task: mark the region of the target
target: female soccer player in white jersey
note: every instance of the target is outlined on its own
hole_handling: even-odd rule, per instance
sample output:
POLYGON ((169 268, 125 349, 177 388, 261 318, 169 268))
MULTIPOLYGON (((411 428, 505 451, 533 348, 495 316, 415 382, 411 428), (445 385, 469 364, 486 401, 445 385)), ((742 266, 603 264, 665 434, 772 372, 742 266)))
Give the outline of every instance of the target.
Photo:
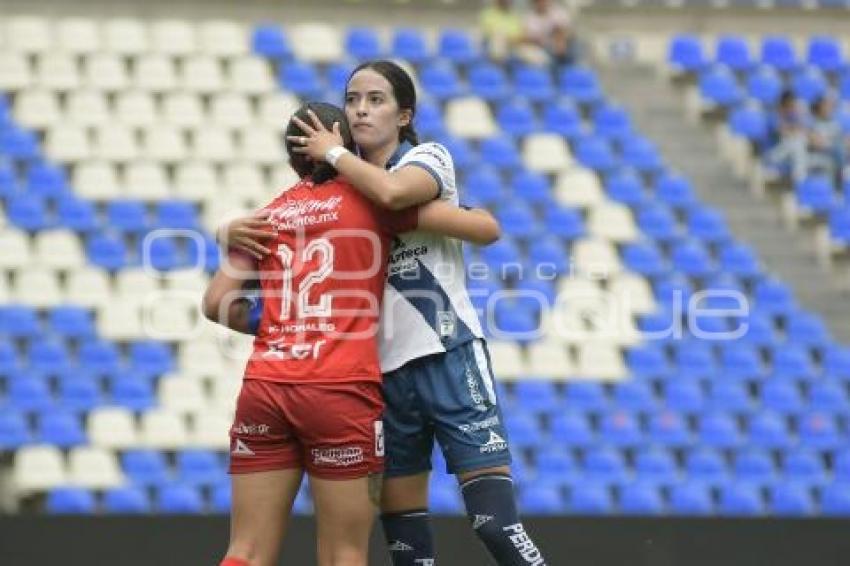
MULTIPOLYGON (((542 555, 524 529, 517 512, 510 469, 510 454, 483 333, 465 287, 465 270, 458 240, 416 232, 397 237, 390 257, 380 340, 381 368, 384 374, 386 465, 381 504, 384 531, 395 566, 433 564, 434 551, 427 506, 433 442, 436 437, 443 451, 449 472, 457 475, 471 525, 498 565, 545 565, 542 555)), ((344 149, 336 128, 329 130, 316 120, 298 123, 307 135, 290 138, 305 155, 330 163, 370 200, 386 208, 396 210, 437 199, 459 205, 452 158, 442 144, 419 142, 412 123, 416 107, 415 87, 407 72, 391 61, 373 61, 358 66, 349 78, 345 95, 345 110, 360 155, 344 149)), ((227 233, 245 240, 241 225, 232 223, 227 233)), ((256 250, 258 241, 247 245, 256 250)))
MULTIPOLYGON (((275 252, 258 261, 236 251, 229 252, 226 267, 215 274, 204 297, 204 312, 209 318, 243 332, 256 328, 253 352, 247 364, 230 435, 233 500, 231 539, 223 566, 267 566, 275 563, 287 516, 305 471, 309 474, 316 507, 318 560, 321 566, 365 566, 373 514, 369 493, 369 479, 383 470, 381 371, 376 338, 390 244, 399 233, 419 227, 459 237, 491 241, 498 237, 498 224, 486 213, 469 212, 438 202, 402 211, 382 210, 358 192, 328 164, 290 152, 293 167, 302 179, 265 206, 273 228, 275 252), (258 317, 252 321, 247 303, 238 297, 245 280, 258 276, 265 301, 258 317)), ((317 123, 338 124, 353 147, 343 111, 327 103, 303 106, 296 114, 307 118, 307 108, 317 123)), ((303 133, 291 122, 288 134, 303 133)))

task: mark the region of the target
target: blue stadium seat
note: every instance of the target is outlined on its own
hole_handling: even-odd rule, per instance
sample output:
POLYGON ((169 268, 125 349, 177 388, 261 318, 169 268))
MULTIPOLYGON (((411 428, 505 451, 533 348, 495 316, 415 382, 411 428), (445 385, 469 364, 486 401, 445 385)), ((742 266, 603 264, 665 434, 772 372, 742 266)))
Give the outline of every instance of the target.
POLYGON ((824 484, 827 480, 827 476, 823 461, 817 453, 807 449, 795 448, 784 453, 783 464, 783 470, 786 481, 795 481, 807 485, 819 486, 824 484))
POLYGON ((769 130, 769 120, 768 115, 758 104, 746 104, 734 109, 729 117, 729 125, 733 133, 746 139, 757 147, 761 149, 768 140, 769 130))
POLYGON ((70 189, 65 169, 59 165, 42 162, 35 162, 29 166, 26 177, 26 191, 33 195, 56 198, 68 193, 70 189))
POLYGON ((554 199, 550 186, 550 182, 546 175, 524 169, 520 169, 513 176, 511 180, 511 189, 515 197, 521 198, 532 205, 543 207, 545 209, 554 204, 554 199))
POLYGON ((734 74, 727 67, 720 65, 716 65, 707 69, 700 74, 698 84, 699 91, 703 99, 716 105, 722 107, 730 107, 739 103, 743 98, 743 93, 734 74))
POLYGON ((532 310, 520 308, 524 304, 517 301, 505 301, 503 300, 496 303, 495 314, 496 327, 500 333, 504 333, 507 339, 523 344, 539 339, 540 327, 537 317, 532 310))
POLYGON ((148 266, 158 271, 167 271, 180 267, 182 263, 180 256, 180 251, 177 237, 156 237, 146 241, 139 242, 139 255, 143 257, 143 262, 148 266))
POLYGON ((474 169, 467 174, 464 185, 467 199, 470 198, 475 200, 485 206, 495 206, 504 200, 505 196, 505 190, 500 176, 496 170, 488 166, 483 166, 474 169))
POLYGON ((281 87, 292 92, 297 95, 307 99, 318 98, 321 94, 324 88, 322 83, 320 74, 314 66, 308 63, 292 61, 294 62, 285 62, 280 65, 278 72, 278 81, 281 87))
POLYGON ((689 480, 694 481, 717 483, 725 480, 728 476, 726 464, 722 455, 717 451, 709 448, 699 447, 687 453, 685 457, 685 468, 689 480))
POLYGON ((653 448, 644 449, 636 453, 634 463, 634 467, 637 477, 640 481, 660 485, 672 485, 678 478, 678 468, 672 452, 658 447, 651 447, 653 448))
MULTIPOLYGON (((537 277, 532 275, 523 278, 517 282, 515 289, 517 296, 515 300, 525 303, 527 308, 536 313, 548 310, 551 306, 555 304, 556 296, 556 290, 555 285, 552 280, 537 277)), ((540 269, 546 267, 541 265, 540 269)))
POLYGON ((637 325, 639 330, 646 335, 650 334, 654 337, 668 338, 673 330, 675 325, 674 316, 672 312, 666 309, 660 309, 653 313, 642 315, 638 317, 637 325))
POLYGON ((693 482, 675 485, 670 489, 670 512, 675 515, 694 516, 699 516, 712 515, 714 506, 709 488, 703 483, 699 482, 693 482))
POLYGON ((708 342, 699 340, 689 340, 677 342, 674 352, 674 359, 680 373, 687 375, 714 375, 717 370, 717 358, 711 346, 708 342))
POLYGON ((618 408, 618 409, 610 413, 605 414, 600 421, 600 437, 606 445, 622 448, 633 448, 643 443, 644 439, 643 434, 640 428, 639 420, 633 415, 618 408))
POLYGON ((41 333, 42 326, 37 313, 32 307, 21 305, 0 305, 0 335, 12 338, 31 338, 41 333))
POLYGON ((608 407, 609 403, 604 389, 601 383, 594 381, 580 381, 575 381, 566 383, 565 390, 565 399, 566 405, 572 409, 579 411, 603 411, 608 407))
POLYGON ((164 453, 153 450, 131 450, 124 453, 122 457, 122 467, 124 474, 136 484, 143 486, 157 486, 166 484, 171 481, 171 475, 164 453))
POLYGON ((810 67, 806 67, 794 73, 791 79, 791 86, 794 93, 797 97, 806 103, 810 104, 825 94, 829 86, 826 78, 821 71, 816 68, 810 67))
POLYGON ((829 414, 815 412, 811 412, 800 419, 798 426, 799 438, 802 445, 817 450, 834 450, 846 444, 846 440, 845 436, 839 429, 835 417, 829 414))
POLYGON ((828 414, 839 414, 846 413, 848 408, 848 398, 845 390, 837 381, 820 381, 812 384, 809 391, 809 406, 813 411, 828 414))
POLYGON ((663 163, 662 158, 655 144, 645 138, 633 137, 623 141, 621 149, 622 153, 622 163, 623 165, 634 169, 645 175, 653 175, 659 172, 663 167, 663 163))
POLYGON ((60 402, 62 406, 71 411, 87 412, 103 403, 103 399, 97 382, 94 378, 82 375, 78 375, 75 379, 63 380, 60 384, 60 402))
POLYGON ((671 369, 665 353, 660 346, 650 343, 629 348, 626 353, 625 360, 630 373, 637 377, 650 378, 668 375, 671 369))
POLYGON ((100 375, 117 373, 120 366, 121 357, 118 348, 114 343, 100 340, 93 340, 82 343, 78 352, 79 365, 85 369, 100 375))
POLYGON ((591 477, 596 481, 607 483, 617 483, 627 479, 628 468, 625 462, 623 454, 619 451, 608 447, 601 448, 597 447, 592 447, 584 454, 583 471, 587 477, 591 477))
POLYGON ((620 106, 615 104, 604 104, 595 109, 592 115, 594 134, 616 140, 624 140, 634 135, 632 124, 628 112, 620 106))
POLYGON ((344 42, 344 47, 345 51, 348 55, 357 59, 377 59, 381 57, 383 53, 378 35, 373 28, 366 27, 352 27, 347 31, 344 42))
POLYGON ((649 383, 645 381, 630 380, 614 384, 612 395, 615 406, 623 410, 645 413, 652 413, 657 407, 657 402, 655 396, 649 383))
POLYGON ((845 448, 837 452, 834 456, 833 465, 834 479, 834 483, 846 483, 850 482, 850 450, 845 448))
POLYGON ((832 344, 824 348, 823 361, 823 369, 828 375, 845 380, 850 379, 850 349, 837 344, 832 344))
POLYGON ((62 487, 51 490, 48 494, 46 504, 47 512, 51 514, 90 514, 95 512, 96 508, 96 501, 93 493, 87 489, 75 487, 62 487))
POLYGON ((795 51, 790 38, 786 36, 767 35, 762 38, 760 52, 760 59, 762 63, 771 67, 781 72, 791 71, 797 67, 798 63, 795 51))
POLYGON ((595 74, 590 68, 579 66, 571 66, 563 69, 559 77, 559 84, 561 92, 571 97, 577 102, 581 104, 593 104, 601 100, 603 94, 595 74))
POLYGON ((687 425, 681 415, 675 412, 664 410, 650 417, 648 432, 648 437, 655 443, 660 446, 667 447, 683 447, 691 443, 692 437, 687 425))
POLYGON ((521 380, 516 382, 514 389, 514 393, 517 403, 527 410, 539 413, 544 413, 553 412, 563 408, 560 402, 560 396, 553 382, 548 380, 521 380))
POLYGON ((228 479, 216 453, 212 451, 194 449, 177 452, 176 463, 178 481, 185 484, 210 486, 228 479))
POLYGON ((501 130, 507 134, 514 137, 523 136, 530 134, 537 130, 536 118, 534 110, 528 102, 520 99, 513 99, 502 104, 496 111, 496 119, 501 130))
MULTIPOLYGON (((831 237, 834 242, 840 245, 846 246, 850 245, 850 207, 844 206, 842 207, 837 207, 830 212, 828 219, 829 232, 831 237)), ((845 195, 848 193, 845 190, 845 195)))
POLYGON ((662 274, 668 270, 666 263, 662 254, 657 245, 651 241, 641 241, 627 244, 622 247, 621 256, 623 263, 629 270, 647 276, 653 276, 662 274))
POLYGON ((253 32, 251 41, 252 51, 257 54, 264 57, 274 59, 285 59, 292 56, 292 51, 286 35, 278 25, 274 24, 263 24, 255 27, 253 32))
POLYGON ((40 152, 38 138, 34 132, 13 126, 4 129, 0 129, 0 155, 5 155, 9 158, 23 160, 29 160, 37 158, 40 152))
POLYGON ((764 513, 764 504, 761 496, 756 488, 750 485, 732 484, 728 484, 721 487, 718 512, 723 515, 730 516, 756 516, 764 513))
POLYGON ((670 305, 678 303, 687 304, 691 299, 695 291, 694 286, 684 274, 677 272, 673 272, 669 275, 663 275, 656 278, 653 289, 657 302, 662 305, 670 305))
POLYGON ((481 158, 484 162, 492 166, 502 169, 519 169, 522 165, 522 159, 515 143, 510 137, 503 135, 499 135, 492 137, 483 139, 480 143, 479 149, 481 158))
MULTIPOLYGON (((343 61, 330 64, 325 71, 325 82, 332 91, 339 93, 345 92, 348 80, 355 68, 355 65, 349 61, 343 61)), ((421 108, 418 107, 416 114, 419 115, 421 108)))
POLYGON ((805 403, 798 386, 794 382, 776 379, 769 379, 762 386, 760 395, 762 404, 765 409, 775 411, 781 414, 796 414, 804 409, 805 403))
POLYGON ((112 271, 116 271, 128 265, 128 249, 123 239, 117 234, 104 234, 96 235, 89 238, 86 245, 86 252, 90 263, 96 266, 112 271))
POLYGON ((723 271, 742 277, 756 277, 761 271, 757 256, 752 248, 747 245, 733 241, 729 241, 722 245, 719 251, 720 266, 723 271))
POLYGON ((540 446, 544 440, 541 436, 539 423, 537 418, 531 414, 515 410, 505 415, 504 422, 508 436, 511 442, 516 448, 521 449, 540 446))
POLYGON ((30 430, 25 417, 21 411, 8 407, 4 407, 0 414, 0 452, 14 450, 30 442, 31 438, 30 430))
POLYGON ((576 159, 583 165, 599 173, 605 173, 610 171, 617 166, 618 160, 609 141, 604 138, 592 136, 585 136, 578 139, 574 150, 576 159))
POLYGON ((229 480, 213 486, 210 498, 211 510, 213 513, 226 514, 231 512, 232 502, 232 490, 229 480))
POLYGON ((112 395, 111 403, 135 411, 143 411, 152 408, 156 403, 156 398, 150 381, 131 375, 115 379, 112 383, 111 397, 112 395))
POLYGON ((563 206, 554 206, 546 210, 544 220, 547 232, 565 240, 573 240, 582 237, 586 234, 586 230, 583 217, 579 211, 575 209, 563 206))
POLYGON ((192 203, 187 201, 171 200, 164 200, 158 202, 156 206, 156 214, 155 227, 161 229, 199 230, 199 223, 196 206, 192 203))
POLYGON ((722 370, 724 374, 732 378, 747 380, 754 379, 764 376, 765 369, 759 351, 755 348, 746 344, 736 344, 734 341, 721 345, 721 356, 722 370))
POLYGON ((39 438, 42 443, 53 445, 63 448, 68 448, 86 443, 87 440, 85 432, 78 417, 74 414, 66 411, 51 411, 40 414, 39 423, 39 438))
POLYGON ((683 210, 687 210, 697 204, 697 200, 694 191, 690 182, 687 178, 680 174, 668 171, 658 176, 654 185, 654 192, 657 199, 661 202, 674 209, 683 210))
POLYGON ((679 379, 680 380, 671 380, 665 383, 664 396, 664 403, 665 407, 678 412, 687 413, 696 413, 702 410, 705 405, 705 396, 702 387, 698 381, 687 381, 679 379))
POLYGON ((746 449, 736 453, 734 457, 733 470, 738 481, 747 484, 759 486, 770 485, 777 479, 776 474, 776 469, 772 457, 767 451, 759 450, 746 449))
POLYGON ((639 482, 623 486, 620 492, 619 505, 620 512, 626 515, 635 515, 646 516, 661 515, 664 511, 664 504, 658 487, 650 483, 639 482))
POLYGON ((49 313, 48 324, 51 331, 56 334, 63 337, 80 339, 94 337, 95 330, 91 314, 88 310, 80 307, 70 306, 54 307, 49 313))
POLYGON ((485 312, 488 307, 488 300, 493 294, 502 290, 502 286, 499 281, 489 278, 474 278, 470 277, 467 281, 467 287, 473 307, 479 312, 485 312))
POLYGON ((814 511, 814 501, 810 490, 805 486, 792 483, 780 482, 770 488, 769 494, 770 508, 773 514, 778 516, 795 517, 799 517, 812 515, 814 511))
POLYGON ((106 491, 103 497, 103 508, 106 513, 117 514, 142 514, 151 512, 151 503, 147 495, 143 490, 136 486, 122 486, 124 487, 113 488, 106 491))
POLYGON ((571 100, 563 99, 554 104, 547 104, 543 111, 543 127, 545 131, 555 133, 563 136, 568 139, 573 139, 583 134, 584 128, 579 110, 571 100))
POLYGON ((718 38, 716 45, 715 58, 715 62, 722 64, 734 71, 744 71, 750 68, 753 64, 752 58, 746 41, 743 37, 728 35, 724 35, 718 38))
POLYGON ((759 448, 770 449, 776 449, 785 448, 790 446, 796 441, 790 433, 785 418, 765 408, 764 410, 748 418, 747 433, 748 439, 752 446, 759 448))
POLYGON ((90 201, 80 199, 73 197, 66 197, 59 199, 57 206, 57 225, 63 228, 79 232, 90 232, 96 230, 100 224, 94 204, 90 201))
POLYGON ((724 413, 708 413, 699 417, 697 426, 700 442, 707 447, 725 449, 737 448, 742 445, 743 439, 738 426, 735 420, 731 415, 724 413))
POLYGON ((429 497, 428 508, 433 512, 439 514, 455 514, 461 512, 463 508, 458 491, 458 487, 449 485, 445 486, 440 486, 434 485, 429 491, 429 497))
POLYGON ((213 272, 219 267, 220 261, 220 251, 217 243, 212 235, 206 234, 202 239, 202 244, 192 239, 186 240, 186 265, 191 266, 196 266, 203 269, 209 273, 213 272))
POLYGON ((727 242, 731 237, 727 223, 724 214, 719 210, 713 208, 701 207, 695 207, 689 211, 687 223, 690 235, 706 242, 715 244, 727 242))
MULTIPOLYGON (((426 100, 418 103, 417 110, 414 119, 417 132, 423 138, 441 138, 445 136, 445 126, 440 108, 434 103, 426 100)), ((452 153, 453 162, 457 170, 460 168, 457 161, 457 157, 452 153)), ((464 163, 468 166, 468 160, 464 163)))
POLYGON ((204 511, 204 502, 199 490, 191 486, 176 484, 164 486, 158 490, 157 505, 158 512, 165 514, 197 514, 204 511))
POLYGON ((778 103, 782 91, 784 87, 782 77, 773 69, 769 67, 759 67, 752 71, 747 78, 747 90, 750 97, 768 108, 772 107, 778 103))
POLYGON ((523 65, 514 71, 513 76, 514 89, 516 94, 535 102, 542 102, 550 100, 553 96, 555 91, 550 72, 545 69, 534 66, 527 66, 523 65))
POLYGON ((13 374, 15 371, 20 369, 21 365, 18 354, 18 350, 15 344, 5 339, 0 339, 0 378, 4 377, 9 374, 13 374))
POLYGON ((438 54, 442 57, 453 63, 463 65, 473 63, 479 59, 480 55, 479 50, 473 42, 471 37, 465 30, 459 29, 443 29, 438 40, 438 54))
POLYGON ((504 264, 508 264, 519 263, 521 258, 519 249, 514 241, 509 238, 503 238, 487 247, 481 249, 481 258, 486 264, 492 268, 499 268, 504 264))
POLYGON ((64 342, 56 339, 47 339, 30 342, 28 351, 28 355, 30 366, 38 375, 54 375, 68 367, 71 362, 69 352, 64 342))
POLYGON ((541 481, 548 483, 554 482, 564 482, 569 478, 574 477, 578 470, 575 459, 567 449, 557 448, 547 449, 536 451, 535 468, 541 481))
POLYGON ((821 496, 821 514, 828 517, 850 517, 850 484, 846 483, 829 485, 823 489, 821 496))
POLYGON ((395 31, 392 41, 391 51, 393 56, 397 58, 406 60, 411 63, 416 64, 422 63, 430 56, 425 38, 420 30, 411 28, 400 28, 395 31))
POLYGON ((625 170, 618 173, 608 176, 605 182, 606 193, 609 199, 626 205, 632 207, 638 206, 646 202, 647 198, 644 189, 642 180, 636 173, 628 170, 625 170))
POLYGON ((675 245, 671 252, 671 260, 673 268, 685 275, 693 277, 704 277, 714 272, 716 268, 712 260, 711 255, 708 249, 698 241, 694 240, 688 240, 675 245))
POLYGON ((6 215, 9 222, 20 229, 32 232, 44 230, 51 227, 53 224, 47 200, 43 196, 25 195, 21 194, 12 196, 7 199, 6 208, 6 215))
POLYGON ((514 199, 501 204, 497 212, 496 217, 500 224, 504 234, 517 238, 526 240, 540 235, 540 225, 531 206, 521 199, 514 199))
POLYGON ((55 404, 46 379, 32 375, 23 374, 16 377, 9 382, 6 396, 9 405, 23 411, 37 411, 42 412, 53 408, 55 404))
POLYGON ((776 345, 773 350, 773 371, 774 375, 782 377, 803 378, 813 375, 815 370, 811 358, 807 349, 801 345, 792 343, 788 344, 776 345))
POLYGON ((694 35, 686 34, 677 34, 670 43, 667 56, 667 63, 679 71, 684 72, 692 73, 700 71, 707 63, 707 62, 700 39, 694 35))
POLYGON ((740 414, 747 413, 753 409, 753 402, 745 384, 733 381, 714 381, 710 383, 708 400, 710 409, 717 411, 740 414))
MULTIPOLYGON (((446 135, 442 135, 439 140, 445 147, 448 151, 452 158, 456 171, 465 171, 470 167, 478 163, 477 158, 468 141, 462 138, 446 135)), ((440 112, 440 118, 442 121, 442 115, 440 112)))
POLYGON ((469 71, 468 76, 469 86, 472 94, 491 102, 503 100, 514 93, 504 70, 500 66, 490 63, 483 63, 472 66, 469 71))
POLYGON ((107 203, 106 208, 106 215, 108 224, 110 228, 126 232, 142 232, 146 230, 150 227, 147 208, 146 204, 140 200, 115 200, 107 203))
POLYGON ((826 345, 832 342, 829 331, 824 322, 818 315, 801 310, 787 313, 787 337, 790 342, 800 344, 818 347, 826 345))
POLYGON ((653 239, 664 242, 674 240, 681 236, 681 231, 673 212, 668 206, 658 203, 651 203, 640 208, 636 218, 638 227, 648 236, 653 239))
POLYGON ((773 322, 768 316, 750 311, 747 315, 735 320, 733 328, 737 328, 741 325, 746 325, 746 332, 741 336, 741 340, 753 345, 763 347, 768 347, 773 345, 777 340, 777 336, 773 322))
POLYGON ((807 63, 816 67, 825 72, 832 72, 840 70, 844 64, 841 52, 841 46, 839 40, 834 37, 818 35, 810 38, 807 46, 806 59, 807 63))
POLYGON ((796 183, 795 188, 795 193, 798 205, 804 210, 818 214, 827 214, 839 204, 838 194, 830 178, 825 175, 813 175, 796 183))
POLYGON ((606 485, 599 483, 582 482, 580 486, 573 487, 571 495, 569 509, 572 514, 583 515, 602 515, 611 513, 613 510, 613 500, 609 489, 606 485))
POLYGON ((795 308, 796 302, 791 291, 790 287, 777 279, 772 277, 767 277, 760 280, 756 283, 754 291, 755 305, 761 311, 774 314, 786 313, 795 308))
POLYGON ((592 429, 587 417, 583 414, 574 412, 569 412, 561 414, 554 415, 550 423, 550 430, 552 438, 558 445, 562 445, 568 447, 588 447, 593 445, 595 441, 595 434, 592 429))
POLYGON ((444 62, 437 62, 428 65, 422 69, 420 76, 420 81, 424 90, 436 99, 441 100, 456 97, 462 93, 461 83, 457 73, 453 66, 444 62))

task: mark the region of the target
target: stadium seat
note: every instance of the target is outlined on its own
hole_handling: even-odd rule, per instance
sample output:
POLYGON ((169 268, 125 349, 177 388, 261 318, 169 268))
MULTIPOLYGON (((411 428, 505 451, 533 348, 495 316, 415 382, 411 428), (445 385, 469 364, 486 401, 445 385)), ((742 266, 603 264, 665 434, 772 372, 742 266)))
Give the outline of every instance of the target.
POLYGON ((50 490, 67 484, 67 473, 63 456, 58 448, 51 446, 35 444, 22 447, 15 452, 12 468, 11 485, 16 491, 18 495, 27 495, 34 492, 50 490))
MULTIPOLYGON (((564 414, 554 415, 550 423, 550 430, 553 440, 567 447, 582 448, 587 448, 594 444, 596 437, 587 418, 584 414, 569 412, 564 414)), ((568 401, 566 406, 570 406, 568 401)))
POLYGON ((720 482, 727 478, 727 469, 722 455, 718 452, 709 448, 701 447, 688 452, 685 457, 685 469, 690 480, 694 481, 711 482, 720 482))
POLYGON ((687 34, 679 34, 674 37, 670 43, 667 55, 667 62, 672 67, 675 72, 684 73, 694 73, 699 71, 707 64, 707 60, 703 52, 702 44, 699 38, 695 36, 687 34))
POLYGON ((405 60, 413 64, 418 64, 423 62, 430 57, 430 52, 426 42, 425 38, 420 30, 412 28, 397 28, 393 37, 391 49, 393 57, 405 60))
POLYGON ((120 486, 124 481, 116 456, 112 451, 102 448, 87 446, 81 446, 71 450, 68 460, 68 479, 71 484, 93 489, 105 489, 120 486))
POLYGON ((518 502, 520 509, 525 513, 540 515, 555 515, 562 514, 565 510, 566 505, 561 491, 557 487, 549 485, 527 485, 520 490, 518 502))
POLYGON ((620 490, 619 507, 620 511, 626 515, 636 515, 647 516, 660 515, 664 512, 665 508, 661 494, 655 485, 641 482, 636 482, 625 486, 620 490))
POLYGON ((578 66, 571 66, 563 69, 560 74, 559 79, 559 84, 561 92, 573 98, 576 102, 587 105, 596 103, 601 99, 602 93, 596 76, 592 70, 586 67, 578 66))
POLYGON ((513 81, 516 94, 534 102, 545 102, 550 100, 553 96, 555 91, 551 76, 545 69, 534 66, 521 66, 513 72, 513 81))
POLYGON ((761 401, 764 408, 782 414, 796 414, 803 410, 804 406, 804 401, 797 385, 793 382, 776 379, 769 379, 761 388, 761 401))
POLYGON ((608 445, 620 448, 633 448, 641 444, 644 440, 638 419, 633 415, 622 410, 618 410, 607 414, 602 418, 599 428, 600 436, 603 442, 608 445))
POLYGON ((157 500, 157 509, 160 513, 169 514, 197 514, 203 512, 204 508, 203 500, 199 491, 193 487, 184 485, 174 484, 164 486, 159 490, 157 500))
POLYGON ((599 483, 583 483, 580 487, 572 489, 569 505, 569 509, 570 513, 580 515, 602 515, 611 513, 613 510, 613 502, 610 491, 607 486, 599 483))
POLYGON ((538 205, 547 210, 553 203, 553 199, 550 182, 545 174, 526 170, 520 170, 513 175, 511 183, 511 188, 514 196, 519 197, 534 205, 538 205))
POLYGON ((806 62, 826 72, 831 72, 839 70, 844 64, 840 44, 834 37, 818 35, 810 38, 807 47, 806 58, 806 62))
POLYGON ((770 485, 776 480, 774 463, 770 453, 763 451, 746 450, 735 453, 733 467, 737 480, 748 485, 770 485))
POLYGON ((771 67, 781 72, 785 72, 794 70, 798 64, 794 48, 789 38, 785 36, 767 35, 762 38, 760 52, 760 59, 763 64, 771 67))
POLYGON ((825 94, 829 85, 827 79, 819 69, 812 67, 806 67, 794 73, 791 79, 791 86, 795 95, 805 103, 810 104, 825 94))
POLYGON ((79 376, 74 377, 76 378, 63 381, 60 386, 60 399, 61 405, 70 411, 88 412, 103 403, 103 399, 97 383, 94 378, 79 376))
POLYGON ((543 111, 543 130, 560 135, 568 139, 576 138, 584 133, 584 128, 579 110, 571 100, 566 99, 562 99, 553 104, 547 104, 543 111))
POLYGON ((780 516, 790 516, 797 517, 808 516, 813 514, 815 508, 812 496, 810 490, 804 486, 799 485, 792 483, 781 483, 772 487, 769 493, 770 507, 773 514, 780 516))
POLYGON ((515 137, 528 135, 537 129, 535 113, 531 105, 526 101, 519 99, 514 99, 501 104, 496 111, 496 120, 500 128, 508 135, 515 137))
POLYGON ((218 457, 214 452, 202 450, 190 450, 178 452, 176 462, 178 482, 190 485, 213 485, 227 480, 227 478, 218 457))
POLYGON ((764 504, 761 496, 755 488, 747 485, 727 484, 721 488, 718 513, 727 516, 756 516, 764 513, 764 504))
POLYGON ((127 409, 107 406, 94 409, 89 415, 87 430, 88 430, 90 442, 95 446, 101 446, 107 448, 125 449, 138 446, 138 435, 133 414, 127 409))
POLYGON ((513 91, 504 70, 500 66, 490 63, 482 63, 471 66, 469 70, 468 76, 470 91, 475 95, 488 101, 500 101, 506 99, 513 91))
POLYGON ((733 106, 741 101, 743 97, 743 92, 731 70, 724 66, 720 65, 716 65, 707 69, 700 74, 698 85, 699 91, 704 101, 718 107, 729 107, 733 106))
POLYGON ((47 413, 42 413, 39 420, 39 441, 51 445, 63 448, 68 448, 86 443, 86 435, 77 416, 69 412, 61 411, 52 411, 47 413))
POLYGON ((828 517, 846 517, 850 516, 850 484, 843 483, 841 484, 834 484, 827 487, 822 491, 821 502, 821 513, 828 517))
POLYGON ((734 71, 744 71, 751 67, 753 63, 746 40, 743 37, 730 35, 724 35, 718 38, 716 45, 715 58, 715 62, 722 64, 734 71))
POLYGON ((0 451, 6 451, 15 450, 30 442, 32 438, 26 419, 22 411, 11 409, 4 410, 0 417, 0 451))
POLYGON ((439 56, 453 63, 458 64, 465 65, 476 62, 480 56, 479 51, 469 34, 465 30, 459 29, 443 29, 439 35, 437 51, 439 56))
POLYGON ((119 487, 106 490, 103 496, 103 508, 106 513, 126 515, 129 514, 142 514, 149 513, 151 509, 150 501, 146 493, 141 489, 135 486, 128 486, 126 487, 119 487))
POLYGON ((272 24, 260 24, 255 27, 252 33, 251 40, 251 50, 256 54, 267 58, 279 60, 288 58, 292 56, 292 51, 287 37, 284 32, 279 26, 272 24))
POLYGON ((714 507, 709 489, 703 482, 693 482, 691 483, 685 483, 673 486, 670 492, 670 512, 675 515, 694 516, 712 515, 714 507))
POLYGON ((669 451, 658 448, 650 448, 640 450, 635 457, 634 467, 636 476, 639 481, 656 485, 672 485, 678 480, 678 469, 673 454, 669 451))
POLYGON ((95 512, 96 508, 96 501, 93 493, 87 489, 76 487, 62 487, 51 490, 47 496, 46 508, 48 513, 53 514, 90 514, 95 512))
POLYGON ((811 412, 800 419, 798 426, 799 437, 800 441, 803 446, 817 450, 833 450, 842 446, 845 441, 844 436, 837 425, 834 417, 830 415, 815 412, 811 412))
POLYGON ((749 418, 747 428, 747 435, 751 444, 756 447, 768 449, 775 449, 788 447, 792 445, 795 441, 788 428, 784 418, 773 412, 766 409, 761 412, 749 418))
POLYGON ((826 475, 823 462, 821 458, 818 454, 807 449, 797 449, 792 451, 786 451, 784 454, 782 467, 786 481, 795 481, 805 485, 819 486, 824 484, 826 479, 826 475))
POLYGON ((162 409, 154 409, 142 414, 140 431, 142 443, 148 447, 162 449, 179 449, 188 445, 188 434, 185 420, 179 415, 167 412, 162 409))

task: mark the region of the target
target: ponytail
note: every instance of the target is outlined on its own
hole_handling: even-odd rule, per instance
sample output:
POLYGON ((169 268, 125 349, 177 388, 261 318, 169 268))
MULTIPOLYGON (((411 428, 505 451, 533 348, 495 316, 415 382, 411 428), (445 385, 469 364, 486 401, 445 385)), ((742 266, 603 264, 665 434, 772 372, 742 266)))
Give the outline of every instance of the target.
POLYGON ((407 142, 414 146, 418 145, 420 142, 419 137, 412 124, 409 124, 402 127, 399 132, 399 142, 407 142))

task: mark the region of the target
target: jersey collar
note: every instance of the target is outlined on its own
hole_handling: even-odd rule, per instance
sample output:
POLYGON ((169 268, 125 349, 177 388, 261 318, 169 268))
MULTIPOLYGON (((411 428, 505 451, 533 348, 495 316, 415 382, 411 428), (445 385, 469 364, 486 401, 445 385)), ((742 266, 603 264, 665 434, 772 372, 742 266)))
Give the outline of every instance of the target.
POLYGON ((399 145, 395 151, 391 156, 385 165, 385 169, 389 170, 390 169, 395 166, 408 151, 413 148, 412 144, 406 141, 402 141, 399 145))

